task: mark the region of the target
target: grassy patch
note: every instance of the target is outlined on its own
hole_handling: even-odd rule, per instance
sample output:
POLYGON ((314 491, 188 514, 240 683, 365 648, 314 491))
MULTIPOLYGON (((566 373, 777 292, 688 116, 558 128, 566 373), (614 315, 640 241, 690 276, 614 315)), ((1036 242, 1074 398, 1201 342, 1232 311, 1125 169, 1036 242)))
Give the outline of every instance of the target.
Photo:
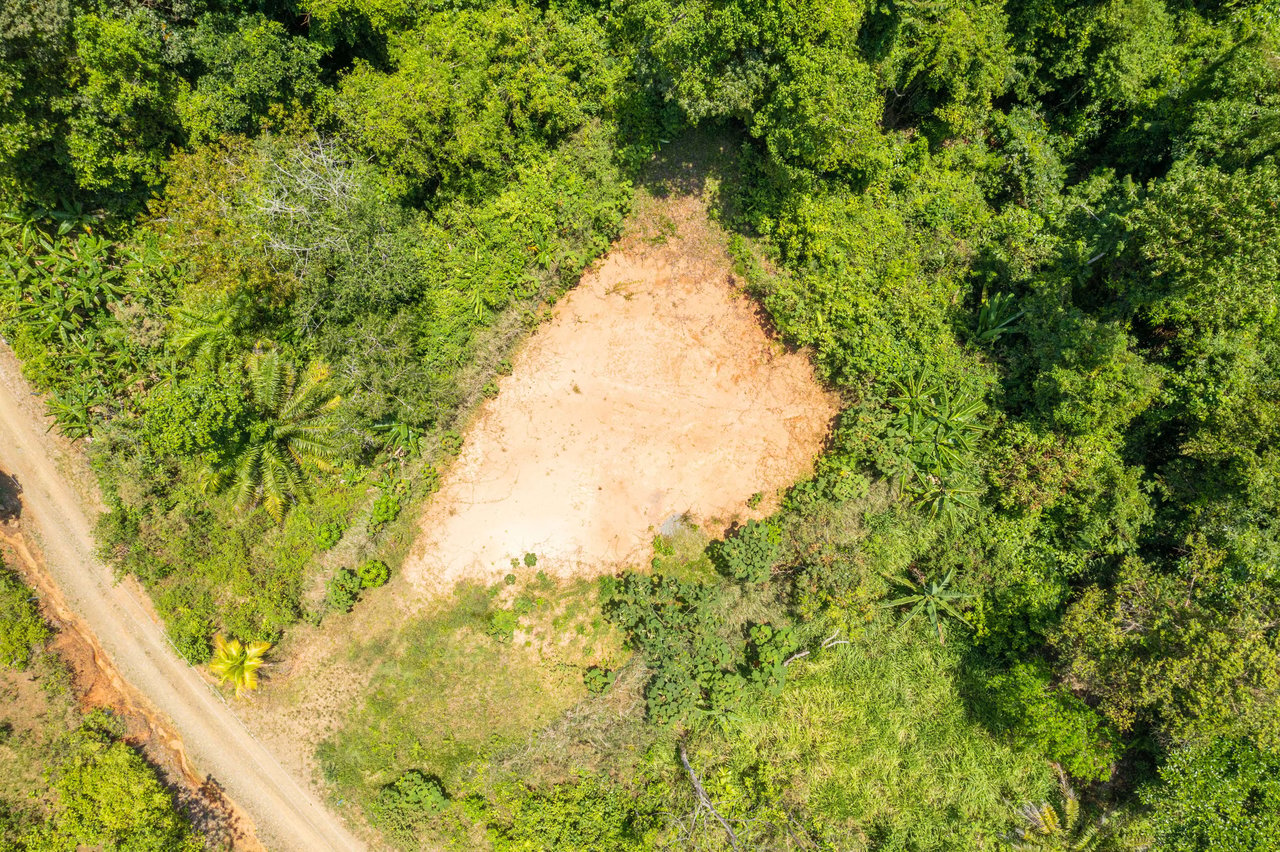
POLYGON ((352 649, 352 662, 376 668, 363 704, 354 708, 342 728, 318 748, 322 768, 339 796, 364 804, 407 769, 417 769, 442 779, 446 790, 455 789, 470 775, 476 762, 525 740, 588 694, 582 675, 590 665, 616 665, 621 654, 617 637, 599 615, 596 585, 583 581, 562 584, 521 566, 515 585, 460 586, 450 601, 434 613, 408 625, 391 641, 371 643, 352 649))
POLYGON ((925 638, 874 624, 859 640, 792 665, 784 692, 747 709, 724 730, 710 732, 697 743, 697 762, 707 777, 708 793, 729 803, 751 800, 747 788, 770 790, 786 806, 806 812, 838 848, 995 849, 1010 824, 1012 803, 1043 799, 1052 783, 1048 765, 1034 755, 1013 750, 966 716, 957 684, 958 652, 925 638))

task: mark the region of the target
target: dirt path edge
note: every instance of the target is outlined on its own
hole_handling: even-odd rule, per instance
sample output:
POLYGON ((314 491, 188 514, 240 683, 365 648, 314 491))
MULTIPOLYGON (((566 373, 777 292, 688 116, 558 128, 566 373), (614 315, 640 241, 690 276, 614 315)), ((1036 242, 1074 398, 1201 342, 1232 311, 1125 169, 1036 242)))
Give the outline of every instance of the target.
POLYGON ((0 344, 0 467, 16 478, 22 490, 23 526, 41 553, 51 581, 55 583, 68 607, 83 620, 123 678, 151 703, 156 715, 180 736, 191 765, 213 778, 252 817, 259 839, 273 849, 315 850, 357 850, 365 847, 318 799, 283 768, 272 753, 251 734, 231 708, 173 651, 161 626, 150 615, 134 584, 115 583, 110 569, 95 556, 92 534, 93 499, 77 491, 76 484, 88 491, 92 481, 81 459, 69 454, 48 433, 50 424, 7 345, 0 344))

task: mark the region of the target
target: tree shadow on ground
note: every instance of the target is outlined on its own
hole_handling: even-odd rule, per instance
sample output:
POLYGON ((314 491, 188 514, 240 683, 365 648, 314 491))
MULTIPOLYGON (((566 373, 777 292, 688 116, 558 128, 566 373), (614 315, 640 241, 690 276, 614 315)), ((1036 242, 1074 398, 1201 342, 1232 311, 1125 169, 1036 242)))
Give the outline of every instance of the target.
POLYGON ((21 514, 22 506, 21 499, 22 487, 15 477, 0 470, 0 523, 4 523, 17 520, 21 514))

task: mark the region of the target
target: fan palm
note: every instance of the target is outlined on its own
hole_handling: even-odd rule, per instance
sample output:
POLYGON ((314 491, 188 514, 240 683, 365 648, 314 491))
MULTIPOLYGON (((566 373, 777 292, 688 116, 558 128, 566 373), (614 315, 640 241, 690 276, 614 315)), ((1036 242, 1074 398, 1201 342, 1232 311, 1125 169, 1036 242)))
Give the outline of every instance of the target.
POLYGON ((1106 815, 1097 823, 1082 821, 1079 801, 1062 768, 1055 766, 1058 775, 1061 805, 1057 806, 1048 803, 1023 805, 1017 812, 1026 825, 1014 830, 1008 842, 1015 849, 1030 852, 1093 852, 1103 840, 1108 821, 1106 815))
POLYGON ((210 666, 211 671, 223 682, 230 682, 235 688, 237 697, 257 687, 257 671, 264 664, 263 655, 272 645, 266 641, 251 642, 246 646, 237 640, 228 640, 220 633, 214 636, 215 651, 210 666))
POLYGON ((208 471, 208 483, 215 491, 231 486, 235 491, 238 505, 245 507, 262 504, 277 522, 282 522, 287 505, 308 494, 304 461, 326 467, 336 453, 334 412, 341 400, 328 389, 328 368, 314 362, 301 373, 275 351, 251 356, 248 361, 249 383, 257 420, 250 426, 241 446, 224 468, 208 471))

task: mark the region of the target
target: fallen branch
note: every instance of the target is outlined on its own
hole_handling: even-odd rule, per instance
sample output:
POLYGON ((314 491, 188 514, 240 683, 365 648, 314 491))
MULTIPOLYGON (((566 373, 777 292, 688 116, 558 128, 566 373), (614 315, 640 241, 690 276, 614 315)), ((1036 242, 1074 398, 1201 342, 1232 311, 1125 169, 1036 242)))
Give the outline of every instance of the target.
POLYGON ((682 741, 679 746, 679 752, 682 763, 688 774, 699 800, 701 806, 705 806, 720 823, 729 836, 730 842, 734 850, 739 850, 738 840, 735 833, 727 821, 714 808, 709 797, 700 783, 688 760, 685 746, 682 741))
MULTIPOLYGON (((837 640, 839 633, 838 630, 820 644, 820 649, 827 649, 839 645, 846 644, 850 644, 850 640, 837 640)), ((790 656, 783 663, 784 667, 797 660, 807 656, 811 653, 811 649, 806 649, 790 656)))

